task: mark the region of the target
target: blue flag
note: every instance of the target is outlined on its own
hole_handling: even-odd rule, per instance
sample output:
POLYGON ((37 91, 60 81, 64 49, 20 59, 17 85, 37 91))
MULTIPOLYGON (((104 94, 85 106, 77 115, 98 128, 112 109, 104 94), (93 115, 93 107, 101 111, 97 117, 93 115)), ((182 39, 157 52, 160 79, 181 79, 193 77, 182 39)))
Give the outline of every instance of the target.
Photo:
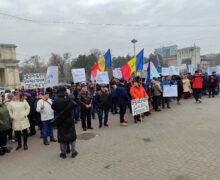
POLYGON ((136 54, 136 71, 142 71, 143 69, 143 65, 144 53, 144 49, 142 49, 138 54, 137 56, 136 54))
POLYGON ((146 76, 145 89, 147 92, 150 81, 151 75, 151 69, 150 71, 151 67, 150 69, 151 63, 151 61, 149 60, 147 69, 146 76))
POLYGON ((158 73, 161 73, 161 66, 159 57, 157 55, 157 69, 158 73))
POLYGON ((105 54, 104 56, 105 60, 105 66, 106 68, 111 67, 111 57, 110 48, 105 54))

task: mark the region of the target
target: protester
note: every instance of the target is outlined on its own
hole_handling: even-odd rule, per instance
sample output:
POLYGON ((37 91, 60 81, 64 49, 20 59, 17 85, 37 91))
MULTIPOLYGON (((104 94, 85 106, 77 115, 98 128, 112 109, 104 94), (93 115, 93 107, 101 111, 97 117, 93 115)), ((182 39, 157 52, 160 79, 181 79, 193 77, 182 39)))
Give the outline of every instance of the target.
POLYGON ((177 99, 177 105, 180 105, 181 104, 180 101, 182 97, 183 93, 183 85, 182 80, 180 76, 176 76, 175 79, 176 81, 178 94, 177 99))
POLYGON ((117 100, 117 104, 120 110, 119 112, 120 116, 120 125, 122 126, 126 126, 128 125, 128 121, 126 121, 124 117, 126 112, 127 107, 130 102, 130 98, 127 91, 124 86, 124 81, 125 80, 121 79, 119 84, 118 85, 116 89, 117 100))
POLYGON ((72 117, 72 109, 74 108, 75 102, 67 95, 65 87, 60 87, 58 90, 57 95, 58 95, 57 99, 53 102, 52 107, 54 111, 55 117, 53 123, 53 125, 57 127, 57 131, 58 141, 60 144, 60 151, 61 149, 60 157, 64 159, 66 158, 67 149, 70 143, 71 147, 72 158, 76 157, 78 153, 75 148, 76 139, 76 135, 75 124, 72 117))
MULTIPOLYGON (((170 105, 170 97, 163 97, 163 93, 162 96, 162 108, 164 109, 165 108, 165 104, 167 104, 167 108, 170 109, 171 108, 170 105)), ((164 88, 164 85, 169 85, 170 87, 171 83, 171 80, 170 82, 169 76, 164 76, 166 77, 162 77, 161 85, 162 87, 162 92, 164 88)))
POLYGON ((101 87, 100 91, 98 91, 95 97, 95 103, 97 104, 98 108, 99 127, 100 128, 102 128, 103 122, 103 112, 104 114, 104 126, 108 127, 108 112, 111 105, 111 100, 110 93, 108 89, 108 88, 105 87, 105 85, 101 85, 101 87))
POLYGON ((43 144, 45 145, 49 145, 48 139, 48 135, 50 138, 50 142, 56 142, 55 137, 54 139, 53 129, 51 125, 51 119, 52 121, 54 117, 54 113, 53 110, 51 106, 52 106, 52 101, 49 97, 49 93, 47 92, 46 91, 42 98, 37 102, 37 106, 36 110, 41 114, 42 132, 43 138, 43 144))
MULTIPOLYGON (((140 79, 141 81, 140 77, 136 77, 134 80, 134 84, 132 86, 130 90, 130 94, 132 99, 137 99, 144 98, 144 97, 148 98, 148 96, 145 90, 142 85, 142 81, 141 83, 140 79)), ((134 118, 134 122, 137 123, 139 121, 141 121, 141 115, 139 114, 140 115, 135 115, 134 118)))
POLYGON ((190 81, 187 77, 187 75, 183 75, 182 84, 183 82, 183 95, 184 99, 188 99, 190 97, 191 93, 192 89, 191 91, 191 86, 190 81))
POLYGON ((23 145, 24 150, 27 150, 28 148, 27 142, 28 138, 28 129, 30 126, 29 120, 28 119, 28 115, 30 111, 30 107, 26 100, 24 100, 24 96, 23 93, 20 92, 19 94, 18 91, 15 95, 15 100, 9 103, 8 108, 10 116, 12 119, 13 129, 15 132, 15 136, 17 140, 18 144, 16 150, 18 150, 22 147, 22 143, 21 136, 23 135, 23 145))
POLYGON ((7 105, 4 105, 2 97, 0 97, 0 156, 5 155, 3 154, 8 153, 11 151, 6 147, 7 143, 7 135, 8 131, 11 127, 11 122, 8 110, 6 106, 7 105))
POLYGON ((118 114, 117 103, 117 97, 116 90, 117 86, 115 83, 113 86, 112 84, 111 93, 111 100, 112 104, 111 109, 112 114, 118 114))
POLYGON ((78 95, 78 102, 80 105, 81 117, 82 127, 83 131, 86 131, 88 129, 93 129, 91 122, 91 115, 92 99, 93 99, 91 94, 89 93, 86 85, 84 84, 82 84, 81 88, 82 88, 79 94, 78 95))
POLYGON ((163 92, 161 88, 160 83, 158 79, 154 78, 154 80, 152 82, 153 98, 153 109, 158 112, 159 111, 161 111, 161 109, 159 109, 159 107, 161 99, 162 92, 163 92))
POLYGON ((201 100, 202 92, 203 80, 201 76, 198 71, 195 71, 194 77, 193 77, 192 81, 192 85, 194 97, 196 101, 197 102, 201 102, 199 103, 203 102, 201 100))
POLYGON ((210 77, 209 75, 208 83, 209 95, 209 99, 211 96, 212 94, 213 99, 215 97, 215 93, 217 84, 217 80, 215 72, 214 71, 210 77))

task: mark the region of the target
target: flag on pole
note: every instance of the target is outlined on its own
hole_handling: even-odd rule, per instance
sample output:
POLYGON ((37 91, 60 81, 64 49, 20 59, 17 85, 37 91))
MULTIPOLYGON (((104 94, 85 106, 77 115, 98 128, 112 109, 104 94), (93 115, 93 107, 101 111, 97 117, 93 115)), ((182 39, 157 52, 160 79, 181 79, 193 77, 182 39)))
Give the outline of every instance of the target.
POLYGON ((161 66, 159 56, 157 56, 157 69, 158 73, 161 73, 161 66))
POLYGON ((105 54, 104 56, 105 60, 105 66, 106 68, 111 67, 111 55, 110 48, 105 54))
POLYGON ((100 71, 98 63, 95 63, 91 68, 91 73, 92 77, 96 77, 97 73, 97 71, 100 71))
POLYGON ((142 71, 143 69, 143 65, 144 53, 144 49, 142 49, 138 54, 137 56, 136 54, 136 71, 142 71))
POLYGON ((147 69, 146 76, 145 89, 147 92, 150 81, 151 74, 151 70, 150 65, 151 67, 151 61, 149 60, 147 69))

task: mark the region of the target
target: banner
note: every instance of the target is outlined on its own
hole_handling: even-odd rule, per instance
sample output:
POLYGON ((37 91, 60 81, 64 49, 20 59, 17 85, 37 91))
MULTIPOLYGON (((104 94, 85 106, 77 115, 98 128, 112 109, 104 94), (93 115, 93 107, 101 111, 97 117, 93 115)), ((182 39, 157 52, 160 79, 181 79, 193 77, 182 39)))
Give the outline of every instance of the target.
POLYGON ((23 78, 24 85, 24 89, 29 89, 44 88, 45 80, 45 74, 41 73, 35 73, 31 74, 25 74, 23 78))
POLYGON ((220 74, 220 72, 219 67, 208 67, 208 75, 212 75, 213 72, 217 73, 215 74, 220 74))
POLYGON ((162 76, 169 76, 170 75, 169 72, 169 68, 167 67, 162 67, 162 73, 161 71, 162 76))
POLYGON ((77 69, 73 69, 71 70, 73 78, 74 83, 85 82, 86 82, 86 78, 85 69, 84 68, 81 68, 77 69))
POLYGON ((46 83, 46 87, 53 87, 58 85, 58 66, 50 66, 47 68, 46 83))
POLYGON ((131 100, 132 111, 132 115, 134 116, 142 113, 147 112, 149 111, 149 107, 148 100, 147 98, 142 98, 138 99, 135 99, 131 100))
POLYGON ((95 79, 97 84, 109 84, 109 79, 108 72, 106 71, 102 72, 98 72, 96 78, 95 79))
POLYGON ((122 73, 120 69, 121 68, 117 68, 113 69, 113 77, 117 78, 118 79, 122 79, 123 78, 122 73))
POLYGON ((192 76, 195 72, 195 65, 194 64, 190 64, 189 66, 188 64, 188 72, 192 74, 192 76))
POLYGON ((163 88, 163 97, 177 97, 178 96, 177 85, 170 85, 172 86, 168 85, 164 85, 163 88))
POLYGON ((175 75, 179 75, 180 73, 180 68, 176 66, 170 66, 169 68, 169 72, 170 76, 175 75))

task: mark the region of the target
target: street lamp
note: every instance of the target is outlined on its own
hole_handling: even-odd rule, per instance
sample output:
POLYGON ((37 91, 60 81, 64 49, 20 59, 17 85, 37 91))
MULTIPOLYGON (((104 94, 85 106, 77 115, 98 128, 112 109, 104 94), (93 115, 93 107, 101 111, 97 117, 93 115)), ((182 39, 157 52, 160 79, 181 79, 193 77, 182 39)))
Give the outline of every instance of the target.
POLYGON ((139 42, 135 39, 133 39, 132 38, 131 43, 133 43, 134 53, 134 57, 135 55, 135 43, 139 42))

